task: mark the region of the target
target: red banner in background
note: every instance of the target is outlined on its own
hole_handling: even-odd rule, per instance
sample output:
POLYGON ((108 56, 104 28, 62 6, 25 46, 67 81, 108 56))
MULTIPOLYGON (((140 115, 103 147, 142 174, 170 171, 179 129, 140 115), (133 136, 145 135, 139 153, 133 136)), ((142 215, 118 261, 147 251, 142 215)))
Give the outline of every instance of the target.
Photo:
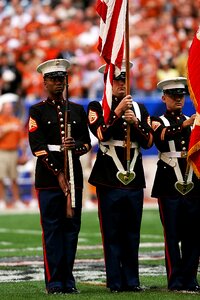
POLYGON ((192 42, 191 46, 189 50, 188 63, 187 68, 188 66, 188 84, 190 95, 191 98, 194 104, 196 111, 196 116, 193 128, 191 134, 188 152, 188 161, 192 166, 194 171, 198 178, 200 178, 200 28, 199 28, 192 42))

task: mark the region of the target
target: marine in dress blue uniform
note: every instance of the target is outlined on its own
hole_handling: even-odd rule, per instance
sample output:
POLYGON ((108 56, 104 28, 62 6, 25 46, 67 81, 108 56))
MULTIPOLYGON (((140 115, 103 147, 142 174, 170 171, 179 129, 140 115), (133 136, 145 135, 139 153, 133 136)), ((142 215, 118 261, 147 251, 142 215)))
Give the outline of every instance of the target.
MULTIPOLYGON (((136 103, 130 95, 126 95, 125 80, 125 63, 123 63, 120 75, 114 74, 112 104, 109 121, 105 125, 101 103, 97 101, 90 102, 88 108, 88 117, 90 130, 99 141, 99 147, 92 171, 89 180, 90 184, 95 185, 97 194, 99 211, 98 210, 104 250, 107 282, 107 286, 112 292, 129 291, 140 291, 139 271, 138 260, 138 252, 140 237, 140 229, 143 205, 143 190, 145 187, 145 181, 140 148, 149 149, 152 145, 153 141, 149 115, 144 105, 136 103), (130 157, 130 174, 127 175, 127 171, 126 150, 125 145, 127 134, 127 124, 130 123, 130 138, 131 142, 130 157)), ((103 74, 105 65, 98 70, 103 74)))
POLYGON ((37 71, 43 74, 44 79, 44 83, 48 93, 47 99, 36 104, 30 108, 29 129, 29 141, 32 152, 37 158, 35 177, 35 186, 37 190, 41 217, 45 276, 46 289, 49 294, 61 293, 76 293, 75 279, 72 272, 77 248, 78 235, 81 223, 82 194, 83 184, 83 175, 80 160, 80 156, 88 152, 91 146, 89 133, 87 125, 87 116, 82 106, 69 101, 69 105, 71 125, 71 137, 65 138, 65 117, 66 101, 63 96, 63 91, 66 84, 66 71, 69 66, 69 62, 64 59, 48 60, 37 67, 37 71), (66 182, 64 175, 64 155, 63 146, 72 151, 75 192, 75 204, 74 215, 71 219, 66 217, 66 194, 68 197, 69 182, 66 182))
POLYGON ((187 91, 186 87, 187 81, 185 77, 180 77, 164 80, 158 83, 158 88, 163 91, 162 100, 166 106, 166 112, 161 117, 152 117, 152 126, 154 130, 154 141, 159 153, 159 158, 152 192, 152 196, 158 198, 159 208, 161 221, 163 226, 165 243, 165 255, 168 286, 168 290, 180 290, 199 291, 199 286, 197 280, 197 271, 199 260, 199 217, 200 215, 199 204, 200 182, 195 175, 191 167, 187 163, 187 153, 191 131, 195 116, 188 117, 181 112, 184 105, 184 97, 187 91))

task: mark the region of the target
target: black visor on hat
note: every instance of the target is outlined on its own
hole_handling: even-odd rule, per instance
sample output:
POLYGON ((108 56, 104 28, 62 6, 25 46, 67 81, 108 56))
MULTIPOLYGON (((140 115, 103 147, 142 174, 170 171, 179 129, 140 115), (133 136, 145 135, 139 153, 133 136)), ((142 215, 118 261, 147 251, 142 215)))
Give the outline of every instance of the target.
POLYGON ((52 72, 44 74, 45 79, 46 78, 50 78, 63 77, 64 78, 66 76, 67 72, 59 71, 54 71, 56 72, 52 72))
POLYGON ((164 94, 175 95, 183 95, 187 94, 187 92, 186 88, 175 88, 171 89, 166 89, 162 92, 164 92, 164 94))
POLYGON ((119 75, 116 77, 114 77, 114 80, 126 80, 126 73, 125 72, 121 72, 120 75, 119 75))

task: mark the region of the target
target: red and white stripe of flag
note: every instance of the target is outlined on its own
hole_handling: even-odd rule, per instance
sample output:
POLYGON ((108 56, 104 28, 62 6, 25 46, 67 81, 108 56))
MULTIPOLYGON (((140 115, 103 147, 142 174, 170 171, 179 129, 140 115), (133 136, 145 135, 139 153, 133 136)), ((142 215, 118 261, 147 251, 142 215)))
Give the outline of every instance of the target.
POLYGON ((104 113, 104 119, 107 124, 109 117, 111 108, 112 100, 112 89, 115 66, 119 69, 119 74, 124 54, 124 44, 125 28, 126 18, 127 0, 97 0, 97 4, 96 9, 100 17, 100 28, 98 49, 101 55, 104 59, 107 64, 107 66, 104 73, 107 74, 105 81, 104 94, 103 93, 102 105, 104 113))
POLYGON ((192 43, 189 50, 188 60, 187 64, 188 72, 188 85, 190 93, 190 97, 194 104, 196 111, 196 116, 190 138, 188 152, 188 161, 192 166, 194 171, 198 178, 200 178, 200 81, 199 77, 200 61, 200 26, 193 39, 192 43))

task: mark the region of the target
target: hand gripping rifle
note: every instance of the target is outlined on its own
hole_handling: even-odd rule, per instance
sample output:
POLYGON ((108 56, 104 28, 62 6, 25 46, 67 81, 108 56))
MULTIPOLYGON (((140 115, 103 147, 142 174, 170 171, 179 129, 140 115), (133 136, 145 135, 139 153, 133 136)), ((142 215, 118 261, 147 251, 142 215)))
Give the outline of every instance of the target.
MULTIPOLYGON (((73 166, 72 151, 65 148, 64 149, 64 173, 65 179, 68 185, 68 190, 69 190, 66 195, 67 198, 66 213, 67 218, 72 218, 74 214, 75 202, 75 194, 74 175, 73 166)), ((68 95, 68 74, 66 77, 66 98, 65 117, 65 140, 67 137, 71 137, 71 130, 70 113, 68 95)))

